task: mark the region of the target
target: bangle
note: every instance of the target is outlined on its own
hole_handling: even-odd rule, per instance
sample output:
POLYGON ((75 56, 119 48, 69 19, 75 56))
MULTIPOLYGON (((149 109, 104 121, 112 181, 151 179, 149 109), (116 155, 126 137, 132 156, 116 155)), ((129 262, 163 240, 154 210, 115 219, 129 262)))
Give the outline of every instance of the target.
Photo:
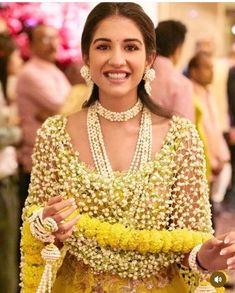
POLYGON ((42 217, 43 212, 43 208, 41 208, 33 213, 29 219, 31 234, 37 239, 43 242, 46 242, 53 243, 55 238, 53 234, 55 232, 58 230, 58 226, 56 222, 53 218, 49 217, 48 217, 44 219, 42 217))
POLYGON ((198 252, 196 255, 196 263, 199 268, 203 271, 208 272, 208 269, 207 269, 200 264, 198 257, 198 252))
POLYGON ((195 272, 205 275, 209 273, 209 271, 205 269, 201 266, 197 260, 197 254, 200 249, 202 245, 203 244, 198 244, 200 245, 195 246, 190 253, 189 256, 188 260, 190 269, 195 272))

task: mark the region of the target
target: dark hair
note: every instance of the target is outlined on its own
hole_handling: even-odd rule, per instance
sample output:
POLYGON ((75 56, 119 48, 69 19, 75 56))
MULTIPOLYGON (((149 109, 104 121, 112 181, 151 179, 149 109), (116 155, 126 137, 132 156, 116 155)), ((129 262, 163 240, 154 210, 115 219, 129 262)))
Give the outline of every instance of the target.
MULTIPOLYGON (((154 28, 154 24, 145 12, 141 6, 135 3, 129 2, 103 2, 94 7, 88 16, 83 30, 81 41, 81 45, 83 57, 85 56, 89 57, 89 50, 92 39, 97 27, 101 21, 113 15, 122 16, 132 20, 136 24, 140 30, 142 34, 145 44, 146 54, 148 57, 151 53, 156 52, 156 44, 154 28)), ((145 106, 152 112, 159 115, 166 117, 171 117, 171 115, 166 111, 152 101, 147 93, 144 88, 144 82, 142 79, 138 86, 138 95, 145 106)), ((98 98, 98 89, 97 85, 94 85, 94 88, 88 101, 83 104, 83 107, 88 107, 94 103, 98 98)))
POLYGON ((17 48, 15 43, 9 34, 0 34, 0 69, 1 67, 0 74, 0 80, 2 88, 4 98, 7 100, 7 84, 8 74, 7 70, 8 64, 10 57, 12 54, 17 48))
POLYGON ((200 63, 200 60, 205 57, 211 57, 211 55, 209 53, 205 52, 199 52, 191 58, 188 64, 187 74, 189 78, 191 77, 190 73, 192 69, 198 68, 200 63))
POLYGON ((171 20, 168 20, 164 21, 160 21, 155 30, 156 39, 156 43, 159 55, 166 57, 173 55, 176 49, 183 44, 187 30, 186 26, 181 22, 179 21, 171 20))

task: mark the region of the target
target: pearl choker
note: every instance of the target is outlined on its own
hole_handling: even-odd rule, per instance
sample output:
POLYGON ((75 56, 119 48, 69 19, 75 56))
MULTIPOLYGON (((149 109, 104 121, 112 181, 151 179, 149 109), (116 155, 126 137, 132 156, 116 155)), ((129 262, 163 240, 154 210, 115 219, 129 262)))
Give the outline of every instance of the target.
POLYGON ((109 120, 113 122, 119 122, 126 121, 134 117, 143 109, 143 105, 139 98, 137 102, 131 109, 123 112, 114 112, 110 111, 105 108, 97 101, 96 104, 96 112, 101 116, 108 120, 109 120))

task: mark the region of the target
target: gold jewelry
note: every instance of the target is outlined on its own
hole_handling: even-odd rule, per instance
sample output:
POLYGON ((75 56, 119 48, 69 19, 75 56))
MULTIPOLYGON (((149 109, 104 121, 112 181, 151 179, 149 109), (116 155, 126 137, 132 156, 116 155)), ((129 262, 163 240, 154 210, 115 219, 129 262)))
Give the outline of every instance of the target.
MULTIPOLYGON (((88 109, 87 122, 88 134, 89 142, 92 154, 96 168, 100 174, 108 176, 113 178, 113 171, 109 160, 106 151, 100 124, 99 119, 97 112, 97 103, 96 103, 88 109)), ((137 170, 138 168, 151 159, 152 139, 152 127, 151 114, 149 110, 144 107, 142 113, 140 126, 139 135, 134 155, 132 160, 131 165, 128 171, 129 174, 137 170)))
POLYGON ((140 100, 139 98, 137 102, 132 108, 129 109, 129 110, 121 112, 113 112, 105 108, 97 101, 96 104, 96 110, 98 114, 108 120, 112 121, 117 121, 119 122, 126 121, 133 118, 134 117, 143 109, 143 105, 140 100))
POLYGON ((80 70, 80 73, 83 78, 85 81, 88 87, 89 85, 90 89, 90 92, 94 91, 93 90, 94 84, 91 78, 90 70, 88 66, 87 65, 83 65, 80 70))
POLYGON ((145 82, 144 86, 146 91, 149 96, 151 96, 151 83, 155 78, 156 77, 155 70, 152 68, 147 70, 146 71, 144 75, 143 79, 145 82))

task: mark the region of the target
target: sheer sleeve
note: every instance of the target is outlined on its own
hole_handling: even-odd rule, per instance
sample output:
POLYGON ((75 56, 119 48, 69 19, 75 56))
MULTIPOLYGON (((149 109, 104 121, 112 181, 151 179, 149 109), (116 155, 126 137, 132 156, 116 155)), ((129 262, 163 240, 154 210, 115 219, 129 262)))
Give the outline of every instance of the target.
MULTIPOLYGON (((57 178, 57 173, 56 160, 57 154, 56 139, 55 117, 48 119, 37 133, 37 137, 33 155, 33 166, 31 176, 31 181, 29 189, 29 194, 24 208, 22 217, 23 221, 21 242, 21 281, 22 293, 36 292, 37 287, 41 278, 44 266, 40 253, 45 244, 43 243, 33 237, 31 233, 28 221, 28 217, 37 209, 45 205, 49 198, 53 197, 60 194, 60 190, 57 178)), ((57 268, 61 265, 58 263, 57 268)), ((63 258, 59 261, 61 262, 63 258)), ((55 276, 56 271, 54 271, 55 276)))
MULTIPOLYGON (((211 213, 209 199, 209 190, 206 175, 206 166, 205 157, 203 149, 203 144, 195 127, 190 121, 180 118, 180 123, 176 127, 177 135, 174 160, 175 161, 174 180, 172 187, 172 216, 170 226, 170 231, 178 228, 185 229, 189 231, 196 231, 208 233, 212 236, 213 232, 211 220, 211 213)), ((179 275, 187 286, 189 292, 194 292, 195 288, 199 285, 200 279, 199 275, 180 263, 178 263, 179 275)))
POLYGON ((181 119, 182 122, 178 125, 177 130, 179 139, 178 140, 175 155, 175 170, 174 183, 172 187, 172 207, 173 211, 172 215, 171 229, 180 228, 186 228, 190 230, 194 230, 209 233, 213 233, 211 218, 211 213, 209 199, 209 190, 206 175, 206 165, 202 142, 194 125, 189 121, 185 119, 181 119))

